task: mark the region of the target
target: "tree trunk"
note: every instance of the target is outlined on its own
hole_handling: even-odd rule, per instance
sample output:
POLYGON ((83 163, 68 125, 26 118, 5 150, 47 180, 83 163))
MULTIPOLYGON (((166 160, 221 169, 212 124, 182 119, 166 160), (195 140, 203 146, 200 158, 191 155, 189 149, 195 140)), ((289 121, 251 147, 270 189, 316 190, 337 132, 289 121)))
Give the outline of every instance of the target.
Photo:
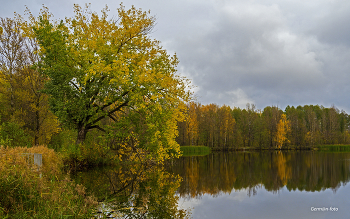
MULTIPOLYGON (((39 145, 39 135, 40 125, 39 110, 36 110, 35 113, 36 124, 34 138, 34 143, 35 147, 37 145, 39 145)), ((38 103, 37 106, 38 108, 38 103)))
POLYGON ((85 141, 86 135, 88 131, 88 130, 85 126, 81 126, 80 128, 79 126, 78 133, 78 134, 76 142, 77 145, 81 144, 85 141))

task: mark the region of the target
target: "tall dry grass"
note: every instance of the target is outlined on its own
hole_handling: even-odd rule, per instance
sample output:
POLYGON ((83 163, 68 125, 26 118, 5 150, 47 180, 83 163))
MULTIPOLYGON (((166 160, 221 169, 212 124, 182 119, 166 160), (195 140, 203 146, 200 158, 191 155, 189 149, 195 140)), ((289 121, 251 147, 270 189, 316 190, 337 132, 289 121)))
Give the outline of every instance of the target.
POLYGON ((62 159, 55 151, 44 146, 37 146, 30 148, 19 147, 11 148, 0 146, 0 218, 65 218, 69 217, 76 218, 87 218, 92 215, 92 210, 97 206, 97 202, 95 198, 86 194, 84 187, 76 184, 69 179, 68 175, 62 172, 62 159), (38 153, 42 154, 42 167, 38 169, 34 164, 28 163, 27 156, 22 155, 26 153, 38 153))

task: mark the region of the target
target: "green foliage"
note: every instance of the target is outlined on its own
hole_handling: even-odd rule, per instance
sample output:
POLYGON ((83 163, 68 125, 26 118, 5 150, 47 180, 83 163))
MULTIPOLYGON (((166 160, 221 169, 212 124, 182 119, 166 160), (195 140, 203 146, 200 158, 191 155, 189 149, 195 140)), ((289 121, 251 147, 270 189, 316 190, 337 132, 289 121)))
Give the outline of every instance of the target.
POLYGON ((58 152, 62 150, 63 148, 67 148, 71 145, 75 144, 76 136, 77 134, 75 130, 63 129, 63 130, 56 134, 52 136, 50 143, 49 142, 48 147, 53 149, 58 152))
POLYGON ((42 74, 50 78, 45 87, 45 92, 50 95, 50 103, 52 111, 57 115, 63 125, 77 130, 77 144, 84 143, 87 133, 94 129, 104 131, 108 136, 110 130, 123 124, 128 125, 122 129, 123 136, 117 140, 125 142, 125 137, 137 141, 146 143, 139 145, 160 161, 169 157, 168 151, 178 151, 178 145, 174 140, 176 133, 176 122, 185 119, 182 114, 183 102, 189 99, 190 93, 186 92, 187 80, 175 74, 178 61, 175 55, 170 57, 157 41, 151 39, 148 35, 154 24, 154 18, 147 13, 133 7, 127 11, 122 5, 118 10, 118 20, 107 19, 107 9, 102 10, 102 17, 95 13, 88 13, 89 7, 83 9, 75 4, 75 17, 57 23, 49 21, 48 11, 43 11, 40 17, 35 22, 34 33, 41 47, 40 53, 42 61, 38 68, 42 74), (142 120, 142 132, 136 123, 142 120))
POLYGON ((210 148, 205 146, 181 146, 180 149, 182 153, 182 156, 204 156, 209 154, 210 152, 210 148))
POLYGON ((66 165, 68 165, 72 168, 79 169, 83 169, 91 167, 101 166, 114 165, 118 163, 119 161, 118 157, 115 152, 112 151, 104 145, 97 143, 85 143, 80 145, 73 144, 67 149, 62 151, 66 165))
POLYGON ((4 30, 0 37, 0 52, 1 56, 0 63, 0 115, 3 122, 14 122, 25 128, 26 133, 32 137, 30 141, 34 145, 47 144, 50 140, 51 136, 59 131, 58 126, 57 118, 53 113, 49 111, 48 100, 48 95, 40 92, 48 78, 40 74, 32 67, 39 62, 39 57, 37 53, 39 47, 34 38, 27 37, 24 31, 23 26, 19 19, 4 18, 0 18, 0 25, 4 30))
POLYGON ((25 146, 30 147, 32 144, 32 140, 31 136, 16 123, 12 122, 1 123, 3 124, 0 127, 0 145, 3 145, 11 147, 21 146, 25 146))

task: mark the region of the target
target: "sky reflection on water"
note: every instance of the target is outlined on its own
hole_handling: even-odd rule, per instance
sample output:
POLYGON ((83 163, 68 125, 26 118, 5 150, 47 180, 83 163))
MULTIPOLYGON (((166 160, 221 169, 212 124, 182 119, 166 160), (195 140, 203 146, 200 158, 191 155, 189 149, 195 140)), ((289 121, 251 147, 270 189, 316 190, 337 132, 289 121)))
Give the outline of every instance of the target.
POLYGON ((265 190, 264 185, 256 189, 256 194, 249 197, 249 193, 248 189, 244 189, 237 191, 234 190, 230 193, 222 193, 215 196, 205 194, 197 198, 180 198, 179 205, 182 208, 192 208, 192 216, 194 219, 205 218, 218 218, 222 219, 231 218, 239 219, 256 218, 264 219, 279 218, 305 218, 310 219, 315 218, 319 219, 334 218, 350 218, 350 184, 343 185, 335 191, 331 189, 326 189, 320 192, 290 191, 285 187, 275 193, 265 190), (324 211, 311 211, 311 207, 318 208, 325 208, 324 211), (331 211, 331 207, 339 208, 337 211, 331 211))

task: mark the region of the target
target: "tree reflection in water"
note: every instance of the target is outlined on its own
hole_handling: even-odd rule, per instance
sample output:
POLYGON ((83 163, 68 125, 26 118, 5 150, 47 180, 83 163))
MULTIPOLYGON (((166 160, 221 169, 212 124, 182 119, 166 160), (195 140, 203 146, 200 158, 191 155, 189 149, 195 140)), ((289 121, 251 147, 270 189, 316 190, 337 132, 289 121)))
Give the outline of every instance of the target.
POLYGON ((178 191, 179 197, 188 198, 199 198, 205 194, 216 196, 222 193, 230 193, 235 190, 240 190, 244 189, 248 190, 248 196, 255 195, 258 188, 263 186, 268 191, 275 193, 285 186, 290 191, 294 190, 307 191, 319 191, 331 188, 335 193, 341 184, 345 184, 349 181, 350 175, 349 161, 350 153, 335 153, 304 151, 283 152, 279 151, 266 151, 264 152, 239 152, 213 153, 207 156, 187 157, 182 157, 167 166, 168 171, 179 175, 184 179, 178 191))
POLYGON ((139 164, 127 165, 111 168, 96 169, 77 173, 73 176, 77 183, 83 184, 87 189, 95 194, 101 202, 114 204, 112 211, 119 213, 121 218, 187 218, 191 212, 179 209, 178 204, 179 196, 183 198, 200 198, 205 194, 209 194, 215 197, 223 193, 230 193, 239 190, 247 190, 247 196, 256 195, 259 188, 263 187, 268 191, 275 193, 285 187, 290 191, 298 190, 303 191, 320 191, 329 188, 336 192, 339 187, 349 181, 350 175, 350 153, 333 153, 306 151, 283 152, 279 151, 265 151, 263 152, 239 152, 213 153, 206 156, 184 157, 168 162, 163 166, 139 164))
POLYGON ((113 215, 118 215, 118 218, 188 218, 190 214, 189 210, 178 209, 178 201, 179 197, 174 194, 181 184, 181 178, 175 174, 165 171, 163 166, 156 165, 136 164, 109 168, 97 169, 76 173, 72 176, 76 182, 82 184, 98 198, 100 202, 107 203, 113 215))

